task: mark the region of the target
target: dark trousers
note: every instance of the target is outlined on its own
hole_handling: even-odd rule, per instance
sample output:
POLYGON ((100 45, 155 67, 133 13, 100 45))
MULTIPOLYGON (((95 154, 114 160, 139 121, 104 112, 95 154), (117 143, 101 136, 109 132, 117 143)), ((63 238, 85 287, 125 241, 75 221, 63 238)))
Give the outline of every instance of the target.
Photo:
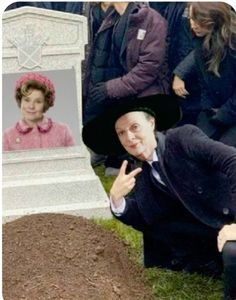
POLYGON ((223 263, 224 269, 224 300, 236 300, 236 241, 228 241, 224 246, 222 252, 223 263))
POLYGON ((144 233, 144 261, 145 267, 153 267, 158 266, 173 270, 183 270, 189 273, 198 273, 217 278, 221 276, 223 269, 221 255, 217 248, 217 238, 218 230, 209 227, 192 218, 192 220, 188 220, 186 215, 184 221, 181 220, 162 222, 156 225, 154 231, 148 231, 144 233))
POLYGON ((223 271, 224 283, 224 300, 236 300, 236 241, 228 241, 224 246, 221 254, 217 248, 217 238, 218 230, 213 229, 203 224, 196 222, 187 223, 185 222, 167 222, 169 223, 159 224, 154 233, 150 232, 144 233, 144 261, 145 267, 154 267, 156 266, 178 271, 179 269, 189 273, 195 273, 195 272, 220 279, 223 271))

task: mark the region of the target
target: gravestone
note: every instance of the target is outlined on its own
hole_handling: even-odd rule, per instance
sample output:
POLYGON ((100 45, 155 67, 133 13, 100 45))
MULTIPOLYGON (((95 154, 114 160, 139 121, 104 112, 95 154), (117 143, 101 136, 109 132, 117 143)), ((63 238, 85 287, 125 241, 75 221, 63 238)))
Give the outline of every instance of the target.
MULTIPOLYGON (((51 212, 56 213, 66 213, 88 217, 110 217, 109 204, 106 194, 98 178, 90 165, 90 156, 81 139, 82 122, 81 63, 84 58, 84 49, 87 42, 87 19, 83 16, 32 7, 23 7, 3 13, 3 52, 2 68, 4 76, 14 76, 27 72, 51 72, 61 74, 65 69, 65 77, 60 84, 71 84, 75 97, 66 99, 65 106, 70 106, 70 101, 75 101, 71 107, 75 107, 68 119, 75 115, 77 119, 77 129, 78 133, 76 146, 66 148, 38 149, 27 151, 11 151, 3 152, 3 180, 2 184, 3 192, 3 204, 2 209, 3 221, 7 222, 27 214, 51 212), (67 81, 66 75, 68 71, 74 75, 73 83, 67 81)), ((3 114, 10 113, 3 110, 3 114)), ((2 101, 10 101, 8 98, 2 101)))

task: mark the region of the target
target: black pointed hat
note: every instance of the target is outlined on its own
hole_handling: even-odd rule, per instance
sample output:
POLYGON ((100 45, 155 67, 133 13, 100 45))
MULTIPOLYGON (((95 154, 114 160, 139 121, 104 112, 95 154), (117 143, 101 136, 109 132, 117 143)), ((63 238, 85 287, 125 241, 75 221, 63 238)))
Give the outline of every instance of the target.
POLYGON ((123 115, 132 111, 144 111, 155 117, 157 130, 160 131, 167 130, 176 124, 181 118, 181 111, 176 97, 172 95, 165 95, 159 94, 140 98, 127 98, 120 101, 113 100, 115 104, 100 115, 85 124, 82 131, 82 137, 85 145, 96 153, 99 154, 112 155, 110 154, 118 155, 126 153, 119 140, 115 130, 115 122, 123 115))

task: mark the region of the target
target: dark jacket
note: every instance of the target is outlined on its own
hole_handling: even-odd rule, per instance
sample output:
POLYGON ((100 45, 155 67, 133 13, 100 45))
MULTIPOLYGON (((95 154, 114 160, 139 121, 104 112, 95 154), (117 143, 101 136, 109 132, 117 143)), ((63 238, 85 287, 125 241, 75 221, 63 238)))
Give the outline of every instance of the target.
POLYGON ((193 48, 193 50, 189 52, 189 53, 186 57, 181 60, 174 70, 173 73, 179 77, 184 81, 188 80, 192 76, 196 74, 197 74, 197 67, 195 59, 195 51, 193 48))
MULTIPOLYGON (((131 12, 130 13, 128 25, 121 47, 119 58, 119 64, 125 69, 125 75, 117 78, 106 81, 106 87, 108 95, 108 98, 120 98, 128 96, 136 96, 140 97, 160 93, 168 93, 169 87, 169 83, 167 71, 166 43, 167 27, 167 22, 154 10, 144 5, 138 4, 134 4, 131 12)), ((99 30, 95 39, 95 43, 104 32, 113 28, 117 20, 117 13, 114 11, 106 17, 99 30)), ((86 92, 90 78, 89 74, 87 74, 84 84, 84 92, 86 92)), ((88 62, 87 69, 89 73, 92 62, 92 55, 88 62)))
POLYGON ((90 43, 88 51, 88 55, 86 59, 85 68, 85 72, 83 80, 83 87, 82 91, 83 95, 83 120, 85 123, 89 119, 99 114, 102 108, 103 104, 95 102, 91 97, 90 93, 92 88, 98 83, 104 82, 112 78, 117 77, 118 70, 116 62, 112 49, 112 41, 113 31, 114 25, 119 18, 119 14, 112 8, 108 9, 106 13, 103 13, 100 4, 92 5, 93 6, 88 5, 87 9, 89 9, 89 23, 90 43), (114 20, 113 24, 109 23, 105 28, 101 29, 101 25, 103 24, 103 18, 106 18, 108 14, 112 14, 114 20))
POLYGON ((202 52, 200 46, 196 48, 195 55, 196 64, 198 68, 201 90, 201 101, 203 109, 216 108, 218 109, 216 116, 218 120, 224 124, 228 125, 232 125, 236 124, 236 78, 235 74, 236 68, 236 51, 226 49, 225 55, 223 59, 220 64, 219 71, 220 77, 215 76, 215 75, 207 71, 206 66, 206 61, 203 57, 202 52))
POLYGON ((176 234, 172 236, 176 241, 176 245, 173 246, 171 259, 179 253, 181 247, 189 247, 190 251, 201 250, 208 237, 204 239, 204 235, 211 237, 211 247, 217 254, 216 243, 216 233, 225 224, 236 222, 236 149, 210 139, 200 130, 196 126, 186 125, 179 128, 168 130, 165 137, 159 132, 157 151, 160 162, 162 179, 168 188, 169 194, 164 192, 153 183, 151 179, 149 166, 145 161, 142 173, 138 176, 133 194, 127 198, 125 212, 118 218, 123 222, 143 232, 144 236, 144 258, 147 265, 163 265, 163 259, 162 254, 166 251, 164 245, 170 233, 174 232, 170 225, 175 223, 174 230, 182 224, 182 229, 179 233, 180 247, 176 234), (198 239, 186 224, 197 224, 198 228, 202 226, 202 230, 198 231, 198 239), (185 240, 186 231, 190 230, 185 240))
POLYGON ((180 24, 178 33, 176 33, 176 38, 175 53, 173 49, 172 55, 174 56, 173 61, 173 65, 175 69, 173 70, 173 74, 184 80, 186 89, 189 93, 184 100, 180 97, 180 103, 183 113, 183 118, 185 113, 185 112, 194 111, 197 115, 201 109, 201 100, 200 102, 201 95, 199 83, 197 70, 193 68, 189 74, 185 77, 186 68, 191 67, 192 62, 186 62, 182 67, 181 61, 183 61, 188 54, 194 49, 195 45, 196 39, 192 32, 191 33, 190 23, 186 13, 185 12, 182 16, 180 24))
MULTIPOLYGON (((179 61, 179 53, 184 45, 185 47, 186 45, 181 44, 183 43, 182 36, 186 34, 183 31, 182 21, 185 14, 184 13, 187 3, 185 2, 169 2, 167 7, 166 8, 164 16, 168 22, 168 37, 169 41, 168 46, 168 61, 169 69, 171 73, 179 61)), ((186 53, 184 56, 188 55, 186 53)), ((189 36, 189 34, 186 35, 189 36)))
POLYGON ((104 12, 101 6, 101 4, 103 2, 98 2, 94 3, 87 2, 84 4, 85 8, 85 16, 87 17, 88 21, 88 27, 89 41, 89 45, 90 47, 93 43, 95 37, 104 19, 114 8, 111 6, 105 11, 104 12))
MULTIPOLYGON (((158 93, 168 93, 169 89, 169 83, 167 63, 166 41, 167 29, 167 23, 164 18, 154 10, 144 5, 136 4, 130 14, 127 31, 126 31, 120 53, 120 62, 127 72, 124 76, 113 79, 106 82, 106 86, 109 98, 118 98, 135 95, 136 96, 141 97, 158 93)), ((99 31, 103 31, 114 23, 114 15, 110 14, 104 21, 99 31)))
MULTIPOLYGON (((97 83, 106 82, 107 80, 115 78, 123 74, 123 69, 120 65, 118 58, 120 58, 114 52, 112 43, 113 39, 113 33, 114 27, 110 26, 105 30, 100 31, 98 28, 98 34, 95 34, 90 55, 89 69, 87 66, 89 74, 89 85, 94 87, 97 83)), ((119 19, 119 15, 114 11, 113 11, 115 19, 119 19)))
POLYGON ((177 66, 174 73, 184 80, 192 74, 197 71, 200 85, 201 93, 201 105, 203 110, 208 110, 212 108, 218 109, 216 117, 221 123, 226 125, 231 126, 236 124, 236 78, 235 74, 236 66, 236 51, 231 50, 227 49, 224 57, 219 68, 220 78, 211 73, 207 71, 206 65, 206 61, 203 56, 201 47, 202 43, 201 39, 198 39, 198 43, 196 48, 177 66))

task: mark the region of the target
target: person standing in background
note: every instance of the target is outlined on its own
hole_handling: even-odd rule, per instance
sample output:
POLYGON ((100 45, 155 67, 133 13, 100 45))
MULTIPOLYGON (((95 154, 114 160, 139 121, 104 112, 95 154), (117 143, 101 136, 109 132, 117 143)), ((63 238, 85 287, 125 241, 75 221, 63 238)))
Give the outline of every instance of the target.
MULTIPOLYGON (((201 110, 196 125, 200 128, 210 137, 232 146, 236 147, 236 78, 235 74, 236 66, 236 14, 227 3, 213 2, 193 2, 189 4, 189 15, 191 27, 196 36, 196 47, 178 66, 183 76, 188 77, 193 71, 197 70, 201 91, 201 110)), ((187 91, 184 87, 178 91, 179 96, 185 96, 187 91)))
MULTIPOLYGON (((83 86, 83 92, 84 96, 83 109, 84 124, 101 113, 115 101, 120 98, 130 96, 132 97, 150 95, 157 93, 169 93, 170 89, 170 83, 168 75, 166 44, 167 28, 167 23, 161 15, 146 5, 133 2, 112 2, 111 4, 114 8, 104 20, 95 37, 93 45, 90 52, 89 62, 86 68, 87 72, 86 79, 83 86)), ((122 161, 113 157, 107 161, 106 167, 112 167, 118 170, 122 161)))

